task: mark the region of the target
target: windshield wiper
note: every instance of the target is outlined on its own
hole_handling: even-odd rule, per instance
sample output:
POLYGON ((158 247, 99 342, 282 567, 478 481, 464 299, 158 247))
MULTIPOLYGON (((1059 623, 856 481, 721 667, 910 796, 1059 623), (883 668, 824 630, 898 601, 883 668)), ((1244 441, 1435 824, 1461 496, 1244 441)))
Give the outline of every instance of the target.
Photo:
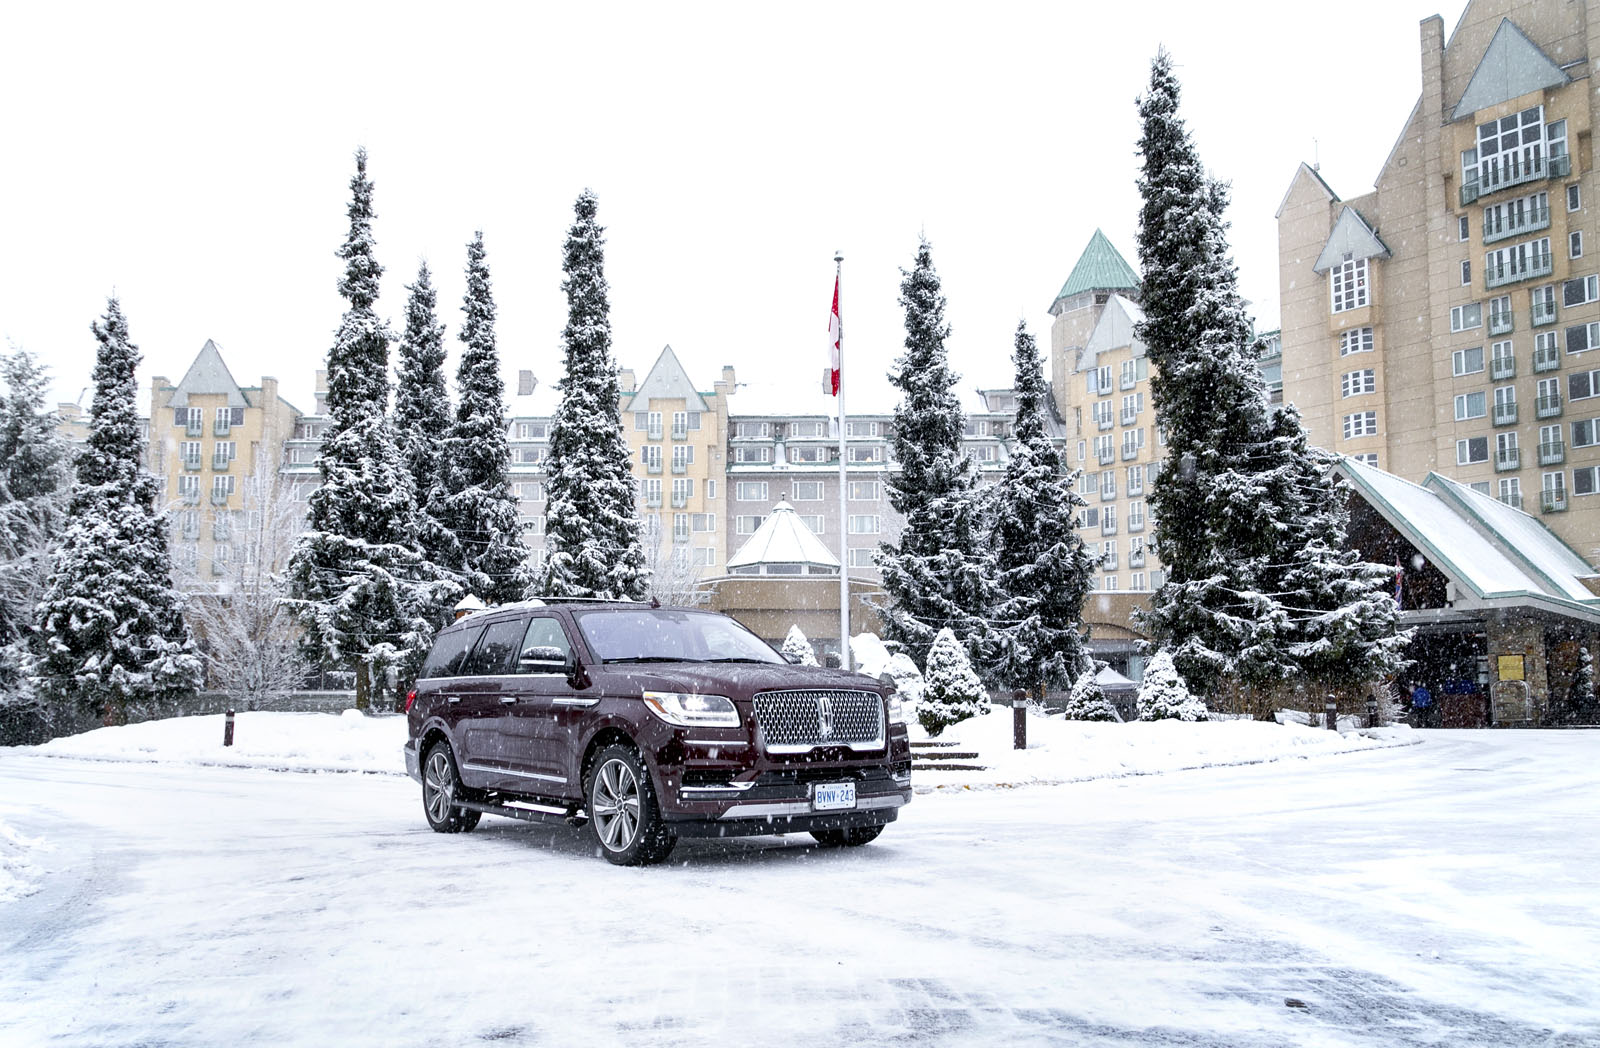
POLYGON ((635 656, 633 657, 612 658, 602 659, 603 663, 608 664, 637 663, 672 663, 688 661, 696 661, 679 657, 657 656, 635 656))
POLYGON ((778 665, 779 663, 772 662, 768 660, 749 657, 721 657, 699 660, 695 661, 710 663, 746 663, 766 665, 778 665))

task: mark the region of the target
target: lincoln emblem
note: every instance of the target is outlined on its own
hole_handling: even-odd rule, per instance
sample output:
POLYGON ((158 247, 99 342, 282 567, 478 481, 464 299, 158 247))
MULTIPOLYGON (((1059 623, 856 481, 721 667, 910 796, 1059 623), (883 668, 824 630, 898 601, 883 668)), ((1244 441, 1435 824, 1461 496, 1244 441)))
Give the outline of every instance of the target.
POLYGON ((827 739, 831 737, 834 728, 832 703, 830 698, 821 696, 818 700, 819 733, 821 739, 827 739))

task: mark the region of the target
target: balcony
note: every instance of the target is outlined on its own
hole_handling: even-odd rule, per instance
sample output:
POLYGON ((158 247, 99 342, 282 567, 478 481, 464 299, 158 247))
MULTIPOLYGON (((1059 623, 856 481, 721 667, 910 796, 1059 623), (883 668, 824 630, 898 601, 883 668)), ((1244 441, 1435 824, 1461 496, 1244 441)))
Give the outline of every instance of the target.
POLYGON ((687 532, 680 532, 675 530, 673 534, 673 542, 676 544, 687 544, 690 540, 690 534, 687 532))
POLYGON ((1545 419, 1559 416, 1562 411, 1562 395, 1557 393, 1537 397, 1536 402, 1536 418, 1545 419))
POLYGON ((1104 465, 1108 465, 1113 464, 1116 460, 1116 453, 1114 449, 1107 447, 1098 449, 1097 456, 1099 464, 1104 465))
POLYGON ((671 430, 671 439, 674 441, 684 441, 688 439, 688 431, 686 423, 684 426, 674 425, 671 430))
POLYGON ((1530 158, 1511 155, 1504 164, 1490 162, 1479 166, 1479 178, 1462 184, 1461 193, 1462 205, 1468 204, 1482 196, 1518 185, 1547 178, 1564 178, 1570 173, 1570 157, 1566 155, 1547 158, 1542 155, 1530 158))
POLYGON ((212 461, 212 471, 223 472, 228 471, 233 460, 227 456, 215 455, 212 461))
POLYGON ((688 495, 675 493, 671 497, 671 504, 672 508, 679 509, 686 508, 688 501, 688 495))
POLYGON ((229 503, 230 492, 214 491, 211 494, 210 501, 213 506, 225 506, 229 503))
POLYGON ((659 460, 647 462, 645 466, 647 474, 660 475, 663 471, 663 467, 661 462, 659 460))
POLYGON ((1519 493, 1504 493, 1498 496, 1498 500, 1511 507, 1520 510, 1523 508, 1523 496, 1519 493))
POLYGON ((1106 517, 1102 519, 1101 530, 1101 535, 1115 535, 1117 532, 1117 525, 1114 517, 1106 517))
POLYGON ((1493 357, 1490 362, 1490 372, 1492 380, 1499 380, 1515 378, 1516 373, 1516 366, 1514 356, 1493 357))
POLYGON ((1112 429, 1114 422, 1111 416, 1107 415, 1097 419, 1098 429, 1103 431, 1112 429))
POLYGON ((671 464, 671 472, 674 474, 685 474, 687 471, 687 462, 675 459, 671 464))
POLYGON ((229 522, 225 520, 220 519, 213 521, 212 534, 213 541, 224 542, 230 541, 230 536, 231 528, 229 522))
POLYGON ((1533 372, 1538 373, 1546 372, 1560 368, 1560 351, 1554 347, 1540 347, 1535 350, 1533 358, 1533 372))
POLYGON ((1138 415, 1137 411, 1123 411, 1120 415, 1120 424, 1123 426, 1131 426, 1137 423, 1138 415))
POLYGON ((1130 482, 1127 489, 1127 494, 1132 497, 1142 496, 1145 492, 1144 484, 1137 484, 1130 482))
POLYGON ((651 441, 658 441, 662 440, 663 434, 663 428, 659 422, 653 425, 649 425, 647 429, 647 439, 651 441))
POLYGON ((1117 570, 1119 566, 1117 552, 1113 551, 1108 554, 1103 555, 1099 566, 1101 570, 1117 570))
POLYGON ((1512 447, 1499 449, 1496 451, 1495 468, 1497 472, 1512 471, 1520 468, 1520 448, 1512 447))
POLYGON ((186 471, 192 472, 201 470, 202 466, 202 460, 199 455, 183 457, 181 461, 182 468, 186 471))
POLYGON ((1129 532, 1142 532, 1146 526, 1146 518, 1139 516, 1130 516, 1128 522, 1128 528, 1129 532))
POLYGON ((1518 419, 1517 403, 1496 403, 1493 412, 1493 425, 1514 425, 1518 419))
POLYGON ((1555 465, 1563 463, 1565 459, 1565 441, 1558 440, 1549 442, 1543 442, 1538 445, 1538 459, 1541 466, 1555 465))
POLYGON ((662 504, 662 498, 659 493, 654 495, 645 495, 644 501, 646 508, 660 508, 662 504))
POLYGON ((1115 499, 1117 495, 1115 488, 1106 489, 1102 487, 1099 492, 1100 501, 1110 501, 1115 499))
POLYGON ((200 492, 197 490, 187 490, 179 492, 179 499, 182 504, 187 505, 197 505, 200 501, 200 492))
POLYGON ((1563 512, 1567 510, 1568 506, 1567 494, 1564 489, 1546 489, 1541 492, 1541 510, 1546 513, 1563 512))
POLYGON ((204 428, 203 421, 192 421, 186 424, 185 432, 188 437, 197 438, 204 435, 204 428))
POLYGON ((1550 275, 1553 271, 1553 260, 1551 251, 1530 251, 1525 258, 1513 263, 1505 263, 1498 265, 1486 265, 1485 280, 1485 288, 1492 289, 1519 281, 1550 275))
POLYGON ((1121 458, 1125 461, 1137 458, 1141 446, 1124 443, 1121 449, 1121 458))
POLYGON ((1532 314, 1531 321, 1534 326, 1538 326, 1555 323, 1557 319, 1556 307, 1553 301, 1535 302, 1532 307, 1532 314))
POLYGON ((1134 388, 1137 380, 1135 375, 1121 374, 1119 380, 1119 389, 1124 390, 1130 390, 1134 388))
POLYGON ((213 433, 217 436, 227 436, 231 431, 231 419, 222 418, 214 419, 213 433))
MULTIPOLYGON (((1132 569, 1139 569, 1144 567, 1146 562, 1146 557, 1143 548, 1130 551, 1128 559, 1128 566, 1132 569)), ((1130 520, 1130 530, 1132 530, 1132 523, 1130 520)))
POLYGON ((1530 206, 1524 209, 1520 216, 1514 215, 1499 228, 1494 230, 1485 229, 1482 238, 1484 244, 1496 242, 1522 234, 1540 231, 1550 226, 1550 210, 1547 206, 1530 206))
POLYGON ((1512 333, 1514 328, 1513 314, 1508 311, 1503 312, 1490 312, 1487 331, 1491 335, 1500 335, 1512 333))

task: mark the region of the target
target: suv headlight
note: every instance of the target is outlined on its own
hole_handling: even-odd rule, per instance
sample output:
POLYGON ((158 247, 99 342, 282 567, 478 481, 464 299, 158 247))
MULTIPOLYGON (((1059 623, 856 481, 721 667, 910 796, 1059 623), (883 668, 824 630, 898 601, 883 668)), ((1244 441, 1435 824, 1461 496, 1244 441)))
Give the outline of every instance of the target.
POLYGON ((886 699, 887 715, 888 723, 892 725, 898 724, 902 725, 906 723, 904 706, 897 691, 890 693, 886 699))
POLYGON ((666 692, 645 691, 642 697, 648 709, 667 723, 687 727, 739 727, 742 721, 732 701, 724 696, 666 692))

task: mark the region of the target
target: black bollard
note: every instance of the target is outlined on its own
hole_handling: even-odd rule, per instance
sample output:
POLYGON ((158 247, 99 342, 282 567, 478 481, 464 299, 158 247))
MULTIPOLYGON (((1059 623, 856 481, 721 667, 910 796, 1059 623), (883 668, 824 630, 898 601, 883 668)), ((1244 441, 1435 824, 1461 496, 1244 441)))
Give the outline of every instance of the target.
POLYGON ((228 747, 233 745, 235 720, 235 711, 232 709, 227 709, 225 716, 225 724, 223 746, 228 747))
POLYGON ((1026 707, 1027 701, 1024 692, 1018 691, 1014 693, 1011 705, 1013 709, 1014 748, 1020 751, 1026 749, 1026 707))
POLYGON ((1325 706, 1325 726, 1330 730, 1337 730, 1337 705, 1334 697, 1330 695, 1325 706))

